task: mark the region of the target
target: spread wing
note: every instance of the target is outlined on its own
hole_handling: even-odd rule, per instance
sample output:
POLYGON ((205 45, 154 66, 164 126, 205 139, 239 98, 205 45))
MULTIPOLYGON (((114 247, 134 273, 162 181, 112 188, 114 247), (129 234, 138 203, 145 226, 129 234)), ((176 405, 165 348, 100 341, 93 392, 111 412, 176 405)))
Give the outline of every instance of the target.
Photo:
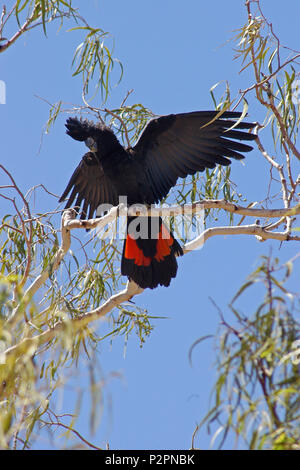
POLYGON ((218 111, 201 111, 195 112, 162 116, 149 121, 132 150, 136 158, 143 162, 147 180, 152 189, 153 197, 153 202, 157 202, 168 194, 170 188, 174 186, 178 177, 184 178, 206 168, 214 168, 217 164, 228 165, 232 162, 229 158, 241 159, 245 157, 241 153, 252 151, 252 146, 236 141, 251 141, 257 137, 247 131, 255 126, 255 123, 236 122, 241 116, 241 112, 224 112, 220 117, 216 118, 218 111), (229 129, 235 124, 234 129, 229 129))
POLYGON ((63 202, 71 191, 71 193, 64 208, 70 208, 74 202, 74 207, 79 213, 81 210, 81 219, 92 218, 99 205, 104 204, 110 204, 114 206, 118 205, 118 196, 116 191, 110 180, 105 175, 102 167, 94 153, 88 151, 84 156, 72 175, 68 184, 59 201, 59 202, 63 202))

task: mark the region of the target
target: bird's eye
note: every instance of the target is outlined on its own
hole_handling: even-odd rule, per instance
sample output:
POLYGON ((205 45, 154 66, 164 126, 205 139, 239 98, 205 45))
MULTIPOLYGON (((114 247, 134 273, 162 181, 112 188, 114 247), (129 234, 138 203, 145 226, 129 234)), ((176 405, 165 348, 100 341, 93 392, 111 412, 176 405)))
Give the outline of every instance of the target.
POLYGON ((97 145, 93 138, 89 137, 85 140, 86 147, 87 146, 92 152, 96 152, 97 150, 97 145))

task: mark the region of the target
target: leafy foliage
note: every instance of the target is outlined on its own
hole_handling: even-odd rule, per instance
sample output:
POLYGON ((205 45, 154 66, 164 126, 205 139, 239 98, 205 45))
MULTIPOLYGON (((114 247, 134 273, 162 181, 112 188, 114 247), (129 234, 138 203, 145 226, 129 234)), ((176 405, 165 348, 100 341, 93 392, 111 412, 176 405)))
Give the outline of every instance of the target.
MULTIPOLYGON (((221 320, 221 328, 217 335, 216 356, 217 379, 212 392, 213 400, 211 407, 194 431, 193 446, 200 428, 205 424, 209 432, 214 432, 210 446, 225 447, 229 438, 234 439, 237 446, 248 449, 299 450, 299 349, 300 325, 298 320, 299 310, 299 292, 290 292, 289 283, 298 254, 293 259, 281 265, 278 259, 274 259, 270 256, 263 256, 260 266, 253 272, 239 290, 229 306, 232 320, 226 320, 222 309, 218 308, 221 320), (253 312, 244 312, 236 305, 245 298, 256 299, 257 305, 253 312)), ((258 147, 270 168, 270 179, 265 200, 268 205, 281 198, 283 206, 287 208, 294 202, 300 202, 296 192, 300 181, 297 171, 300 155, 295 145, 298 138, 300 101, 297 93, 300 53, 281 45, 272 25, 264 16, 259 1, 250 0, 245 3, 249 19, 233 38, 237 45, 235 58, 241 61, 241 72, 253 70, 254 80, 231 103, 236 107, 242 100, 255 98, 265 113, 265 120, 257 127, 269 129, 273 142, 275 156, 270 155, 258 138, 258 147), (272 187, 275 195, 270 197, 272 187), (277 178, 272 175, 276 172, 277 178)), ((285 217, 267 225, 275 229, 284 224, 288 234, 298 229, 292 227, 296 219, 285 217)), ((214 90, 214 86, 211 91, 214 101, 214 90)), ((227 92, 228 100, 231 93, 227 92)))
POLYGON ((104 103, 106 102, 110 92, 110 79, 115 63, 118 63, 121 73, 118 81, 122 80, 123 70, 121 62, 117 59, 112 57, 112 46, 110 47, 106 46, 105 41, 109 35, 100 28, 93 28, 88 25, 73 27, 70 31, 79 30, 86 32, 86 36, 83 42, 79 44, 75 52, 72 63, 75 69, 73 76, 81 75, 83 80, 83 94, 84 96, 88 94, 91 82, 96 75, 97 77, 94 94, 95 97, 100 89, 102 99, 104 103))
POLYGON ((229 324, 220 310, 221 324, 216 351, 218 377, 213 388, 213 400, 211 408, 200 425, 206 424, 209 431, 214 430, 211 446, 218 442, 218 448, 223 448, 227 438, 235 439, 236 446, 241 445, 252 450, 256 449, 291 450, 299 449, 299 413, 300 409, 299 388, 300 383, 299 372, 299 362, 297 354, 297 342, 300 337, 300 325, 296 318, 299 313, 299 295, 289 292, 288 285, 292 272, 291 263, 280 266, 278 260, 274 260, 264 256, 260 265, 249 277, 236 294, 229 307, 233 317, 229 324), (241 311, 237 304, 249 296, 258 299, 263 297, 253 313, 241 311))

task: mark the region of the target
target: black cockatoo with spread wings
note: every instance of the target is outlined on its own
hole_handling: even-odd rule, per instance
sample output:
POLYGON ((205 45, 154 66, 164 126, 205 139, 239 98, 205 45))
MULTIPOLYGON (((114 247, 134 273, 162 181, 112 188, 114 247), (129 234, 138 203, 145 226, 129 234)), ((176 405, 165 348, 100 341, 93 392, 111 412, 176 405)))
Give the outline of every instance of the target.
MULTIPOLYGON (((81 213, 81 218, 92 218, 98 207, 104 204, 118 205, 120 196, 127 198, 128 205, 137 204, 151 205, 157 203, 166 196, 177 180, 218 165, 228 166, 233 158, 239 160, 244 158, 243 153, 251 151, 252 147, 240 141, 253 141, 256 136, 249 132, 256 124, 241 121, 241 113, 233 111, 226 111, 221 114, 216 111, 197 111, 188 113, 165 115, 151 119, 141 133, 134 147, 124 148, 110 128, 101 123, 70 117, 66 121, 67 134, 74 139, 85 143, 90 151, 83 156, 60 199, 62 202, 69 195, 66 208, 73 206, 81 213)), ((121 267, 121 273, 143 288, 154 288, 159 285, 168 286, 177 273, 177 257, 183 254, 180 245, 160 218, 156 218, 157 223, 153 223, 153 217, 143 217, 149 227, 148 236, 137 236, 137 221, 135 217, 128 217, 126 237, 124 243, 121 267)))

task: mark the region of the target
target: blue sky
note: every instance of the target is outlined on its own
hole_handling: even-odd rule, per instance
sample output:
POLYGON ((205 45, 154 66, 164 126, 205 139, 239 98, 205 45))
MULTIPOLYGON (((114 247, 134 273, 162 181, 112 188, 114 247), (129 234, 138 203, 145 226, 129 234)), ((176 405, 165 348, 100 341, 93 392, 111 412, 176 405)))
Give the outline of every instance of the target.
MULTIPOLYGON (((195 425, 206 414, 215 373, 215 351, 211 340, 201 344, 193 351, 193 366, 189 364, 188 356, 191 345, 201 336, 215 333, 219 322, 218 314, 209 297, 228 314, 226 307, 245 279, 258 264, 260 255, 271 252, 284 262, 295 255, 296 248, 293 244, 280 247, 278 243, 267 242, 260 244, 252 237, 213 237, 202 249, 179 260, 178 276, 169 287, 146 291, 134 300, 152 314, 169 318, 156 321, 156 327, 141 350, 134 335, 129 339, 124 358, 124 338, 102 342, 98 359, 104 377, 110 378, 104 388, 104 414, 97 433, 91 440, 103 447, 107 441, 112 449, 189 449, 195 425)), ((201 1, 155 0, 151 2, 112 0, 78 1, 82 14, 92 26, 109 31, 115 39, 115 55, 124 65, 124 77, 119 87, 113 88, 109 107, 118 106, 129 89, 135 89, 130 102, 140 102, 158 114, 214 109, 209 90, 216 83, 228 80, 233 95, 252 83, 250 73, 238 74, 241 65, 234 59, 233 43, 226 43, 246 21, 244 1, 201 1)), ((50 134, 42 137, 44 126, 48 118, 48 106, 37 95, 53 103, 61 100, 67 103, 81 104, 81 81, 72 77, 71 64, 74 51, 81 39, 80 33, 67 33, 68 24, 58 33, 54 24, 46 38, 37 29, 24 36, 1 57, 0 79, 5 81, 7 88, 7 105, 0 105, 1 131, 1 162, 12 173, 23 191, 41 183, 54 193, 60 196, 84 149, 65 135, 64 124, 65 116, 60 116, 50 134)), ((263 200, 270 171, 256 149, 246 157, 245 165, 234 162, 231 176, 249 202, 263 200)), ((283 44, 299 50, 298 37, 295 32, 299 30, 300 4, 295 0, 286 0, 284 9, 281 2, 261 2, 265 14, 271 21, 283 44)), ((254 100, 249 100, 249 119, 260 120, 264 116, 254 100)), ((200 448, 208 448, 211 437, 204 430, 199 433, 196 443, 200 448)), ((88 430, 88 411, 83 410, 77 429, 83 433, 88 430)), ((38 211, 54 210, 42 196, 35 204, 38 211)), ((257 300, 249 297, 243 307, 245 313, 252 313, 257 300)), ((65 391, 64 401, 72 401, 72 392, 65 391)), ((266 135, 266 142, 272 151, 270 136, 266 135)), ((84 383, 85 373, 82 367, 82 376, 76 378, 84 383)))

